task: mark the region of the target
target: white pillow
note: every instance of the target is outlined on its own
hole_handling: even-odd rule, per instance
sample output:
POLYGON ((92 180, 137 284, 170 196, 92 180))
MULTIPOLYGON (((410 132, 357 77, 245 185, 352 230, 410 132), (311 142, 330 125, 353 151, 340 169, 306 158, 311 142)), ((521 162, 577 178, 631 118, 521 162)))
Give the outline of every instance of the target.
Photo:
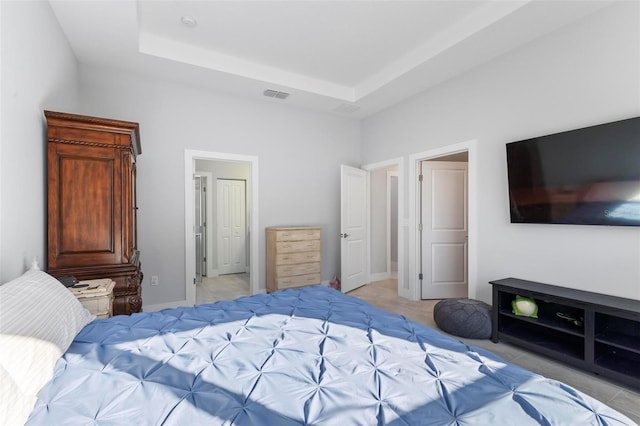
MULTIPOLYGON (((28 406, 27 417, 32 409, 38 392, 51 379, 56 362, 67 349, 79 331, 95 317, 80 304, 73 294, 56 279, 42 271, 30 270, 18 278, 0 286, 0 375, 9 376, 12 380, 1 380, 0 391, 4 396, 0 400, 0 412, 13 411, 12 417, 24 411, 24 406, 28 406), (12 404, 5 408, 4 403, 12 404)), ((26 416, 17 423, 26 421, 26 416)))
POLYGON ((36 400, 36 396, 27 396, 22 393, 9 373, 0 364, 0 425, 23 425, 32 410, 36 400))

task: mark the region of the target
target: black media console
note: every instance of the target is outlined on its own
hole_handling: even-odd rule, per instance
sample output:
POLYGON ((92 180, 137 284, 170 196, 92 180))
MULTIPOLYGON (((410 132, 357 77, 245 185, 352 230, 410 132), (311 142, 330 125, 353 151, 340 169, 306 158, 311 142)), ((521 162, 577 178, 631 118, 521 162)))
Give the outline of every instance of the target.
POLYGON ((640 390, 640 301, 555 286, 513 278, 508 278, 490 282, 493 286, 492 342, 502 341, 512 343, 636 388, 640 390), (512 311, 512 302, 517 295, 533 298, 538 306, 538 318, 515 315, 512 311))

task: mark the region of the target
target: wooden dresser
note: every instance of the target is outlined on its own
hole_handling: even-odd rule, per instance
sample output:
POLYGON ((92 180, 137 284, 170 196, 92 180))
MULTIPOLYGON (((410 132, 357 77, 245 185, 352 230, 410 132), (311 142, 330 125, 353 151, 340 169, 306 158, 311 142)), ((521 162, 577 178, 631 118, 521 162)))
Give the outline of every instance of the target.
POLYGON ((48 229, 47 272, 56 277, 74 276, 79 280, 110 279, 115 282, 113 293, 113 315, 141 312, 142 304, 140 285, 142 280, 137 242, 136 158, 141 152, 138 123, 56 112, 44 111, 47 120, 48 180, 48 229))
POLYGON ((266 232, 267 243, 266 250, 266 283, 267 291, 271 292, 282 289, 299 287, 317 284, 321 283, 321 229, 317 227, 267 227, 266 232))

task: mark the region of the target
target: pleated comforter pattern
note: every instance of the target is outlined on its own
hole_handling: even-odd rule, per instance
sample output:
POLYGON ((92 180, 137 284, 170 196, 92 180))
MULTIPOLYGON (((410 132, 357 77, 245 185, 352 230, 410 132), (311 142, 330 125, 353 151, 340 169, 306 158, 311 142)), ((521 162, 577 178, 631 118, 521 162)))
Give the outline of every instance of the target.
POLYGON ((483 350, 469 346, 429 328, 378 309, 362 301, 322 286, 245 297, 234 301, 116 317, 92 322, 81 331, 57 365, 53 380, 41 391, 28 425, 88 424, 201 425, 439 425, 563 425, 613 425, 633 423, 616 411, 570 387, 514 366, 483 350))

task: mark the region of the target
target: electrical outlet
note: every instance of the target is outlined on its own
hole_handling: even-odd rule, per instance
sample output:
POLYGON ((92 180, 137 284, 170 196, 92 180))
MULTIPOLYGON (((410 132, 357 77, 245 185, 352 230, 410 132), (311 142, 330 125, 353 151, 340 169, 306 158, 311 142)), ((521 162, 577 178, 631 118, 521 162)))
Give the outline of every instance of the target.
POLYGON ((156 286, 160 283, 159 282, 158 276, 152 276, 151 279, 151 284, 152 286, 156 286))

